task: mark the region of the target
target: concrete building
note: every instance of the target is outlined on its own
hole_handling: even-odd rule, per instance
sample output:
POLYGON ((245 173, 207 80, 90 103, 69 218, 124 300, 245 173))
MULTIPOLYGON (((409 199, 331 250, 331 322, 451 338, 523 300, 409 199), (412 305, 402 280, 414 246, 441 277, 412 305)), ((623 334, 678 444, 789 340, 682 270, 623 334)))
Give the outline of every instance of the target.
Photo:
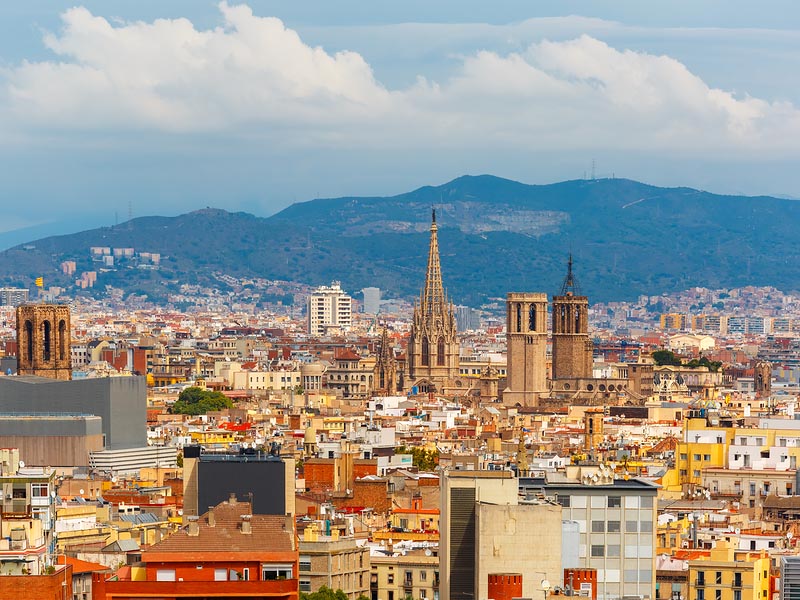
POLYGON ((590 466, 568 466, 565 473, 548 473, 542 478, 519 478, 520 491, 534 496, 541 495, 561 504, 563 521, 577 522, 579 530, 577 554, 578 567, 596 569, 598 578, 598 600, 608 600, 634 596, 645 599, 655 598, 655 527, 657 508, 655 500, 658 486, 644 480, 617 478, 606 467, 590 466))
POLYGON ((780 600, 796 600, 800 599, 800 556, 782 556, 780 560, 780 575, 781 581, 780 600))
POLYGON ((29 290, 26 288, 9 288, 0 288, 0 306, 17 306, 26 303, 29 297, 29 290))
POLYGON ((440 599, 440 582, 439 559, 436 548, 415 548, 407 549, 405 543, 388 546, 371 556, 371 573, 370 596, 372 600, 403 600, 410 598, 417 600, 436 600, 440 599))
POLYGON ((137 376, 127 377, 92 378, 68 381, 32 376, 0 377, 0 405, 5 416, 41 414, 45 415, 55 412, 99 416, 102 420, 102 431, 105 448, 112 450, 147 446, 146 421, 146 389, 145 378, 137 376))
POLYGON ((0 414, 0 444, 5 447, 18 448, 28 465, 76 467, 89 467, 91 453, 104 450, 104 439, 101 417, 94 415, 60 413, 48 414, 36 414, 0 414))
POLYGON ((318 288, 307 298, 307 318, 308 334, 318 336, 324 335, 333 330, 348 331, 352 323, 352 298, 343 292, 339 282, 335 281, 329 286, 322 286, 318 288))
POLYGON ((519 503, 519 484, 511 471, 463 471, 445 470, 441 478, 440 553, 441 600, 465 600, 475 598, 487 598, 489 574, 509 571, 525 573, 527 578, 523 581, 523 596, 532 597, 541 591, 540 580, 560 581, 562 573, 561 538, 562 524, 561 507, 554 504, 519 503))
POLYGON ((360 595, 369 595, 370 581, 370 559, 368 546, 357 544, 356 539, 351 536, 340 536, 338 529, 333 529, 328 536, 315 523, 311 523, 304 531, 299 543, 299 590, 306 593, 318 591, 322 585, 334 590, 340 589, 352 600, 356 600, 360 595))
POLYGON ((183 483, 184 487, 184 518, 200 515, 203 509, 213 506, 234 492, 239 498, 249 498, 255 514, 287 515, 295 513, 294 479, 295 475, 295 459, 283 459, 279 456, 264 453, 244 454, 222 453, 202 453, 200 446, 185 446, 184 451, 183 483))
POLYGON ((381 288, 373 287, 362 288, 363 300, 363 312, 369 314, 376 315, 380 312, 381 294, 381 288))

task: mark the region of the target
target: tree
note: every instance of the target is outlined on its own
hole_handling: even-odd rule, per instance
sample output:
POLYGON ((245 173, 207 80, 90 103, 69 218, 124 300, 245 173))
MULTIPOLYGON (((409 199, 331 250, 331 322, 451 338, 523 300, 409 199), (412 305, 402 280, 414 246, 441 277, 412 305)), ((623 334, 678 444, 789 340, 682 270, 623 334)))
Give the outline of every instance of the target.
POLYGON ((398 446, 395 450, 395 454, 408 454, 412 455, 412 464, 422 471, 433 471, 438 464, 439 454, 438 449, 430 450, 420 447, 413 447, 409 448, 405 446, 398 446))
POLYGON ((308 593, 300 592, 300 600, 348 600, 347 596, 340 588, 335 591, 328 587, 323 585, 318 591, 308 593))
POLYGON ((225 408, 231 408, 233 405, 230 399, 220 392, 207 390, 193 386, 184 389, 180 394, 177 401, 170 407, 169 412, 175 414, 199 415, 212 411, 221 410, 225 408))
POLYGON ((666 365, 675 366, 681 366, 683 361, 673 352, 669 350, 659 350, 652 353, 652 358, 657 366, 662 366, 666 365))

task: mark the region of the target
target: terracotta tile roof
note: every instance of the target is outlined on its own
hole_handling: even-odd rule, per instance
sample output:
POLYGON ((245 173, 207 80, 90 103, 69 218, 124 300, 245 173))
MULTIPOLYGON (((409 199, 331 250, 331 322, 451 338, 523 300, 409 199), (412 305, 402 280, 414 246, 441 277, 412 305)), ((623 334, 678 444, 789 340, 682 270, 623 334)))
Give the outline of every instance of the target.
POLYGON ((81 560, 76 558, 70 557, 64 557, 64 555, 59 555, 57 558, 57 564, 63 564, 65 558, 66 558, 67 563, 73 567, 73 574, 93 572, 107 572, 111 571, 110 567, 99 564, 81 560))
POLYGON ((294 548, 294 533, 291 519, 289 528, 285 528, 287 520, 283 516, 252 514, 251 503, 236 501, 232 504, 226 501, 213 508, 215 524, 212 528, 208 522, 209 511, 198 519, 198 535, 189 535, 189 524, 167 538, 153 545, 143 556, 144 560, 148 552, 158 553, 167 552, 184 553, 188 551, 195 552, 292 552, 294 548), (241 526, 245 515, 249 516, 252 533, 243 533, 241 526))

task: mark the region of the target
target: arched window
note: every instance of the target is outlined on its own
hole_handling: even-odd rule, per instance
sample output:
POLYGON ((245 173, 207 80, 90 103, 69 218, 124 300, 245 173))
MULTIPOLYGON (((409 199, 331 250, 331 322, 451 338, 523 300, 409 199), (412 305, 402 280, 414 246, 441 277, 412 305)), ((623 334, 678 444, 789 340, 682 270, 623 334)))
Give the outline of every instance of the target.
POLYGON ((59 355, 59 359, 63 361, 66 357, 66 353, 68 352, 67 343, 66 324, 64 320, 60 320, 58 327, 58 339, 59 355))
POLYGON ((560 315, 561 325, 560 332, 562 333, 566 332, 566 306, 562 305, 561 304, 560 311, 560 315))
POLYGON ((575 314, 575 328, 574 332, 577 333, 581 332, 580 325, 580 315, 581 311, 580 309, 576 307, 575 314))
POLYGON ((529 331, 536 331, 536 307, 533 303, 529 306, 528 323, 528 327, 529 331))
POLYGON ((51 324, 49 320, 45 320, 42 325, 43 329, 43 335, 42 358, 45 361, 51 361, 51 324))
POLYGON ((441 366, 445 365, 445 342, 443 337, 440 337, 437 344, 437 365, 441 366))
POLYGON ((521 333, 522 329, 522 325, 521 306, 518 302, 516 305, 516 320, 517 322, 516 327, 516 331, 521 333))
POLYGON ((429 342, 427 337, 423 337, 422 341, 421 352, 421 364, 424 366, 430 366, 430 357, 429 353, 430 351, 429 346, 429 342))
POLYGON ((26 341, 25 339, 26 347, 26 353, 28 362, 31 363, 33 360, 33 326, 31 320, 25 320, 25 326, 26 341))

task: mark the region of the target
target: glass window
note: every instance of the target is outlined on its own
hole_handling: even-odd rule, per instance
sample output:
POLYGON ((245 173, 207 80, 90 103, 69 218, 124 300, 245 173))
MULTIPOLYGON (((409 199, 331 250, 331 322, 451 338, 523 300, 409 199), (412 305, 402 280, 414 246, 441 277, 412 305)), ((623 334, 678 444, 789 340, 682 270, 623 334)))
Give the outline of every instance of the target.
POLYGON ((653 506, 653 497, 651 496, 644 496, 640 498, 641 504, 641 508, 652 508, 653 506))
POLYGON ((620 545, 618 544, 613 544, 611 545, 607 545, 607 556, 610 557, 620 557, 620 545))
POLYGON ((570 502, 570 496, 566 495, 562 496, 557 496, 557 500, 561 505, 563 507, 570 507, 571 503, 570 502))
POLYGON ((646 520, 642 520, 640 523, 640 531, 643 533, 648 533, 652 532, 652 521, 646 520))
POLYGON ((597 545, 591 545, 591 557, 603 557, 605 554, 605 546, 601 544, 597 545))
POLYGON ((620 521, 614 520, 612 521, 608 521, 607 526, 607 531, 610 533, 619 533, 620 531, 620 521))
POLYGON ((302 579, 299 582, 299 590, 303 592, 310 592, 311 590, 311 581, 302 579))
POLYGON ((48 484, 44 483, 35 483, 31 485, 31 493, 32 497, 48 497, 48 484))
POLYGON ((609 496, 608 499, 608 505, 607 503, 608 508, 617 508, 621 507, 621 497, 619 496, 609 496))
POLYGON ((292 565, 287 565, 262 564, 262 581, 280 580, 287 579, 292 579, 292 565))
POLYGON ((215 569, 214 572, 214 580, 217 581, 227 581, 227 569, 223 568, 221 569, 215 569))
POLYGON ((625 528, 625 532, 628 533, 634 533, 638 532, 638 522, 634 520, 628 520, 624 523, 626 523, 625 528))
POLYGON ((592 532, 595 533, 601 533, 605 532, 605 522, 603 521, 592 521, 591 525, 592 527, 592 532))

